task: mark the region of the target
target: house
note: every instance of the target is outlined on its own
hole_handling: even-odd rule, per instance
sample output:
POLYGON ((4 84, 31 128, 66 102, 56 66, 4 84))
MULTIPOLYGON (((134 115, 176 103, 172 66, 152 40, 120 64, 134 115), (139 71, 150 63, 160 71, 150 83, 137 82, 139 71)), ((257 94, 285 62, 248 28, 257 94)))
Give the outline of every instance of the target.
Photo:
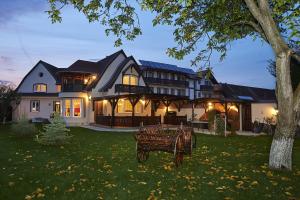
POLYGON ((229 123, 234 124, 238 129, 249 130, 254 120, 262 120, 266 117, 271 117, 275 115, 276 99, 274 90, 219 83, 213 75, 206 76, 207 71, 202 71, 201 76, 193 70, 163 63, 141 60, 137 61, 133 56, 128 56, 121 50, 96 62, 78 60, 67 68, 59 68, 40 60, 24 78, 16 89, 22 96, 21 102, 13 114, 13 119, 18 120, 24 113, 29 119, 44 118, 49 118, 53 112, 59 112, 69 125, 99 124, 106 126, 138 126, 142 123, 146 125, 162 123, 173 124, 187 123, 188 120, 199 121, 206 121, 206 113, 213 108, 226 115, 229 123))

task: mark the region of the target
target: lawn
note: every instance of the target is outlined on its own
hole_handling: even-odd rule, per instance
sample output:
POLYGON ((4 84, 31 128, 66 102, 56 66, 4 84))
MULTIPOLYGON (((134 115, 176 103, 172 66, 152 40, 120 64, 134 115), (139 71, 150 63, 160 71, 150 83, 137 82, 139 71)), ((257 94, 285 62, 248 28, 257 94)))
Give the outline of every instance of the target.
POLYGON ((135 158, 135 142, 132 133, 111 133, 97 132, 81 128, 72 128, 70 133, 74 135, 72 144, 59 147, 42 146, 34 142, 32 138, 16 138, 10 135, 9 126, 0 126, 0 199, 117 199, 234 199, 293 199, 293 197, 300 197, 300 140, 295 141, 293 164, 293 172, 274 172, 267 169, 268 153, 272 138, 266 137, 247 137, 237 136, 227 138, 198 134, 197 148, 193 151, 192 157, 185 157, 183 165, 176 169, 172 162, 172 155, 164 153, 150 153, 150 158, 145 164, 138 164, 135 158))

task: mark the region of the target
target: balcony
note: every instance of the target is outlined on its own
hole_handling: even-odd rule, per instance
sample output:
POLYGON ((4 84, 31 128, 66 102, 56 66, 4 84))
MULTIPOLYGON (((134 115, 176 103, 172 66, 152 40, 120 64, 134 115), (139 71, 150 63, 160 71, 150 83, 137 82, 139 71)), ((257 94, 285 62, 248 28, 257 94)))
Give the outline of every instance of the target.
POLYGON ((200 91, 213 91, 213 86, 209 85, 200 85, 200 91))
POLYGON ((128 93, 143 94, 147 94, 151 92, 150 88, 145 86, 128 85, 122 84, 116 84, 115 87, 115 93, 128 93))
POLYGON ((163 79, 150 77, 146 77, 144 78, 145 82, 146 82, 150 84, 154 84, 169 86, 184 87, 188 87, 189 84, 188 81, 179 80, 163 79))
POLYGON ((63 84, 62 88, 62 92, 80 92, 84 90, 85 86, 84 84, 63 84))

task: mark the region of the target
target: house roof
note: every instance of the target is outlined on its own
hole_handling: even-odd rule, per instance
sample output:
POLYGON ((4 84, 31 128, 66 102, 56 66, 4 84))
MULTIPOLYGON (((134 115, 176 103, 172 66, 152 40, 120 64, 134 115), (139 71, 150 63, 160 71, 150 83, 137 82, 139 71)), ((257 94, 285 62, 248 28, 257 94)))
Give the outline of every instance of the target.
POLYGON ((244 101, 254 102, 263 103, 275 103, 276 99, 275 90, 262 88, 253 87, 237 85, 232 84, 222 83, 222 88, 224 96, 227 100, 244 101))
POLYGON ((110 88, 112 87, 118 76, 121 72, 125 65, 131 60, 132 60, 136 63, 129 66, 131 66, 135 67, 138 72, 139 72, 138 66, 135 60, 131 55, 130 57, 128 57, 123 61, 121 62, 115 71, 112 75, 110 80, 99 90, 101 92, 106 91, 110 88))
POLYGON ((58 68, 44 61, 40 60, 25 76, 20 83, 16 89, 17 92, 19 88, 23 83, 32 71, 34 71, 35 68, 40 64, 42 64, 46 69, 53 77, 56 81, 57 82, 59 82, 60 77, 55 74, 60 70, 62 69, 60 68, 58 68))
POLYGON ((141 63, 141 66, 140 66, 142 70, 149 69, 155 69, 171 71, 182 73, 190 75, 196 75, 196 73, 191 69, 179 67, 176 65, 163 63, 151 61, 141 60, 138 61, 141 63))

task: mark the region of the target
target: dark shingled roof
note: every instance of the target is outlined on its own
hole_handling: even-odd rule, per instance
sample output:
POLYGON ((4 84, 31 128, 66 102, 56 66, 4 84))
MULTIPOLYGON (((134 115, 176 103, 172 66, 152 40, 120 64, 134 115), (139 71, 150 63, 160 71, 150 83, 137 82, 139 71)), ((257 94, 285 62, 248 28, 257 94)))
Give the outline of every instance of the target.
POLYGON ((157 62, 152 61, 140 60, 139 61, 141 64, 141 66, 140 66, 142 70, 147 69, 157 69, 171 71, 178 72, 191 75, 195 75, 196 73, 191 69, 179 67, 176 65, 169 64, 157 62))
POLYGON ((261 103, 275 103, 276 99, 275 90, 269 89, 260 88, 245 86, 236 85, 224 83, 221 83, 224 96, 227 100, 244 101, 256 102, 261 103))
POLYGON ((135 63, 135 65, 129 65, 137 68, 136 69, 139 73, 139 69, 138 66, 136 62, 132 56, 131 56, 129 57, 128 57, 119 64, 119 66, 117 66, 117 70, 115 70, 115 72, 111 75, 111 79, 101 88, 99 92, 101 92, 106 91, 112 87, 118 76, 121 72, 124 66, 131 60, 133 60, 135 63))

